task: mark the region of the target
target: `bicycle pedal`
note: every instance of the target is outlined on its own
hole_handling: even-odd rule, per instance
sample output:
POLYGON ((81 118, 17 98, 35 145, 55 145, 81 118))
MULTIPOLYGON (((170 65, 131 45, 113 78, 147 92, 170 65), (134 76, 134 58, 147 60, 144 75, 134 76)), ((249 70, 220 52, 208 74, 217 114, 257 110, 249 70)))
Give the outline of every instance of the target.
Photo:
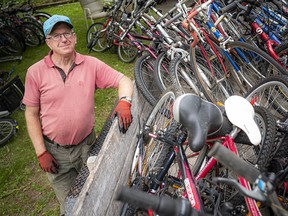
POLYGON ((169 185, 175 189, 178 189, 183 187, 183 184, 181 180, 173 176, 168 176, 168 179, 167 180, 169 185))

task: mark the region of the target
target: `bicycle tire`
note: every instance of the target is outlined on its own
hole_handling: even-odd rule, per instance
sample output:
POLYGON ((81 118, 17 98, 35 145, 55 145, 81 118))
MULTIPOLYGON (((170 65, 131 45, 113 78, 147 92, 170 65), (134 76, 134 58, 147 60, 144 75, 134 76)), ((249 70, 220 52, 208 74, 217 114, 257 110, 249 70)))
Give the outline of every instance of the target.
POLYGON ((34 16, 30 15, 25 15, 27 16, 24 16, 22 20, 24 20, 24 23, 29 24, 28 26, 35 30, 36 34, 37 33, 41 40, 41 43, 44 43, 45 39, 45 37, 42 24, 38 22, 36 18, 34 16))
POLYGON ((41 11, 37 11, 33 13, 32 16, 35 17, 36 20, 42 25, 43 25, 45 21, 49 19, 51 16, 49 13, 41 11))
MULTIPOLYGON (((170 146, 160 141, 156 140, 152 138, 147 139, 143 137, 143 138, 135 147, 128 183, 128 186, 139 190, 146 191, 149 187, 149 182, 154 174, 158 172, 165 159, 167 155, 170 150, 170 146), (142 160, 141 168, 138 161, 140 157, 142 160), (142 176, 139 175, 138 171, 140 168, 142 176), (142 147, 139 151, 139 146, 142 147)), ((157 103, 155 105, 148 116, 145 125, 144 131, 155 131, 167 126, 167 121, 170 122, 172 117, 171 115, 167 115, 166 111, 171 110, 166 108, 171 106, 175 98, 175 94, 171 91, 167 91, 169 92, 164 93, 157 103)), ((142 210, 127 203, 125 203, 121 210, 121 216, 131 216, 142 211, 142 210)), ((144 133, 143 136, 147 136, 144 133)))
POLYGON ((41 43, 44 43, 45 41, 45 37, 44 33, 43 28, 37 21, 32 19, 34 21, 32 22, 25 22, 21 24, 24 25, 25 25, 29 27, 35 31, 40 39, 41 43))
POLYGON ((16 133, 16 129, 17 123, 15 120, 11 119, 0 119, 0 146, 4 146, 16 133))
MULTIPOLYGON (((175 94, 174 92, 169 90, 162 95, 148 116, 146 121, 145 124, 144 130, 152 132, 166 129, 168 125, 172 122, 173 118, 171 111, 171 108, 175 99, 175 94)), ((150 142, 155 142, 154 146, 152 146, 154 153, 155 151, 155 147, 159 147, 163 148, 161 152, 157 151, 156 150, 157 154, 156 160, 152 161, 149 162, 151 162, 149 167, 148 168, 147 172, 155 172, 155 168, 160 169, 163 164, 163 162, 166 157, 168 152, 169 152, 170 147, 169 145, 157 140, 155 140, 152 138, 147 141, 150 142)), ((152 159, 149 156, 150 160, 152 159)), ((159 170, 156 170, 156 172, 159 171, 159 170)), ((149 149, 151 146, 150 144, 149 149)))
POLYGON ((37 33, 30 27, 25 25, 22 25, 17 27, 21 33, 23 38, 24 38, 25 42, 26 45, 31 47, 35 46, 39 46, 41 44, 41 40, 37 33))
POLYGON ((238 150, 239 156, 245 160, 253 165, 257 165, 257 167, 261 170, 259 171, 264 171, 266 169, 270 159, 271 159, 270 155, 274 146, 275 137, 276 133, 276 124, 274 116, 271 113, 268 109, 260 106, 254 106, 255 114, 254 118, 260 130, 262 139, 260 144, 256 146, 252 145, 238 144, 236 144, 238 150))
POLYGON ((168 87, 172 85, 172 79, 171 75, 169 71, 170 58, 168 56, 166 52, 163 52, 159 54, 156 60, 154 68, 154 75, 156 83, 159 88, 161 92, 164 92, 168 87))
POLYGON ((159 100, 161 93, 161 92, 156 83, 153 70, 154 70, 155 59, 151 56, 148 54, 146 54, 137 59, 135 63, 134 70, 134 77, 136 84, 137 88, 139 89, 141 93, 148 102, 148 103, 152 105, 152 106, 156 104, 158 98, 159 100))
MULTIPOLYGON (((138 50, 136 46, 133 43, 128 37, 127 35, 126 35, 123 40, 118 42, 117 52, 118 56, 118 57, 122 62, 126 63, 130 63, 134 61, 137 58, 138 54, 138 50)), ((136 34, 131 29, 129 33, 130 34, 136 34)), ((121 38, 121 35, 124 33, 121 33, 120 36, 121 38)))
POLYGON ((254 86, 246 93, 245 98, 258 106, 262 106, 270 110, 274 116, 276 120, 285 120, 288 116, 288 77, 285 75, 278 75, 276 76, 268 77, 259 82, 254 86))
POLYGON ((91 46, 91 49, 96 52, 103 52, 109 48, 108 44, 107 31, 106 29, 104 32, 100 33, 99 32, 104 29, 104 23, 100 23, 98 22, 93 24, 92 24, 87 31, 86 35, 86 39, 88 46, 91 46))

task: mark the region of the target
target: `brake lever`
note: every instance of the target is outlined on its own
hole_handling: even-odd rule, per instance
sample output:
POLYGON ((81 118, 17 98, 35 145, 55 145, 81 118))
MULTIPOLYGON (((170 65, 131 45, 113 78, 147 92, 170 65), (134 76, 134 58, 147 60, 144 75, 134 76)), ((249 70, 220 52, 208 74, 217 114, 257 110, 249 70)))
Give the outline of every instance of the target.
POLYGON ((237 189, 241 195, 257 200, 261 202, 267 202, 267 199, 265 195, 261 189, 257 186, 252 190, 249 190, 242 186, 237 180, 233 179, 224 178, 220 177, 214 177, 212 181, 216 183, 223 183, 231 186, 237 189))

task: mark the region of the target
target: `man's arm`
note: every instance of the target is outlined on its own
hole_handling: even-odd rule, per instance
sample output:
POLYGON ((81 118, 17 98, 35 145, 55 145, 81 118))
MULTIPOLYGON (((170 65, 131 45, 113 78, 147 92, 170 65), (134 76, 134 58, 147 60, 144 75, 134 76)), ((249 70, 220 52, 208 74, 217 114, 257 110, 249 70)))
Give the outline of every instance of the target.
POLYGON ((47 151, 44 144, 44 140, 39 115, 39 108, 37 107, 32 107, 26 106, 25 115, 28 133, 33 144, 39 163, 40 166, 43 171, 48 172, 54 174, 58 173, 58 170, 59 166, 57 162, 53 156, 47 151))
POLYGON ((133 90, 133 81, 132 83, 131 79, 126 76, 124 76, 124 77, 120 79, 119 83, 118 92, 119 99, 125 96, 132 98, 133 90))
POLYGON ((132 117, 130 107, 131 109, 132 102, 131 100, 133 92, 133 84, 130 78, 129 78, 125 76, 119 81, 118 92, 119 100, 117 105, 115 108, 114 112, 117 114, 118 118, 119 128, 122 133, 125 133, 128 129, 132 121, 132 117))
POLYGON ((42 131, 39 114, 39 107, 34 107, 26 106, 25 115, 28 133, 32 142, 37 156, 41 155, 42 153, 46 151, 46 149, 44 145, 44 143, 42 131))

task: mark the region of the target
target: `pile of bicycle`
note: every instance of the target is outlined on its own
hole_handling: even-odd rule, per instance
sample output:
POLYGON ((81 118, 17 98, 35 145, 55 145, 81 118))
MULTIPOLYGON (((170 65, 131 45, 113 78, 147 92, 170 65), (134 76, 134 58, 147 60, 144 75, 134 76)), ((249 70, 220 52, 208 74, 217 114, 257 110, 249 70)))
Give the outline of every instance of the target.
POLYGON ((119 192, 118 199, 126 202, 123 207, 121 215, 152 215, 156 213, 163 215, 288 215, 287 185, 288 181, 288 99, 287 54, 288 48, 287 35, 288 3, 284 0, 243 0, 229 1, 225 0, 179 1, 164 15, 157 7, 157 1, 118 1, 107 9, 109 15, 105 20, 93 23, 87 31, 87 46, 91 51, 102 52, 116 45, 118 57, 122 62, 135 62, 134 77, 138 89, 153 107, 144 125, 139 125, 138 141, 135 145, 135 152, 132 162, 128 185, 131 189, 124 189, 119 192))
POLYGON ((87 33, 88 49, 100 52, 116 45, 119 58, 124 62, 132 62, 138 57, 135 64, 134 76, 137 87, 153 108, 139 134, 132 163, 128 186, 136 190, 122 190, 118 198, 128 202, 123 206, 122 215, 136 215, 145 212, 152 216, 154 211, 162 215, 248 215, 287 215, 287 123, 288 96, 287 59, 287 3, 280 1, 240 1, 226 2, 209 0, 201 2, 180 1, 164 15, 155 7, 156 1, 118 1, 109 10, 109 17, 103 22, 97 22, 91 25, 87 33), (236 154, 242 159, 233 166, 230 164, 236 154), (228 150, 219 157, 216 153, 228 150))
POLYGON ((13 1, 13 0, 4 5, 0 4, 0 62, 18 60, 16 59, 21 59, 21 55, 25 50, 27 46, 37 46, 45 42, 45 38, 42 26, 44 21, 48 19, 50 16, 48 13, 37 11, 33 5, 32 5, 30 0, 20 6, 17 2, 13 1))

